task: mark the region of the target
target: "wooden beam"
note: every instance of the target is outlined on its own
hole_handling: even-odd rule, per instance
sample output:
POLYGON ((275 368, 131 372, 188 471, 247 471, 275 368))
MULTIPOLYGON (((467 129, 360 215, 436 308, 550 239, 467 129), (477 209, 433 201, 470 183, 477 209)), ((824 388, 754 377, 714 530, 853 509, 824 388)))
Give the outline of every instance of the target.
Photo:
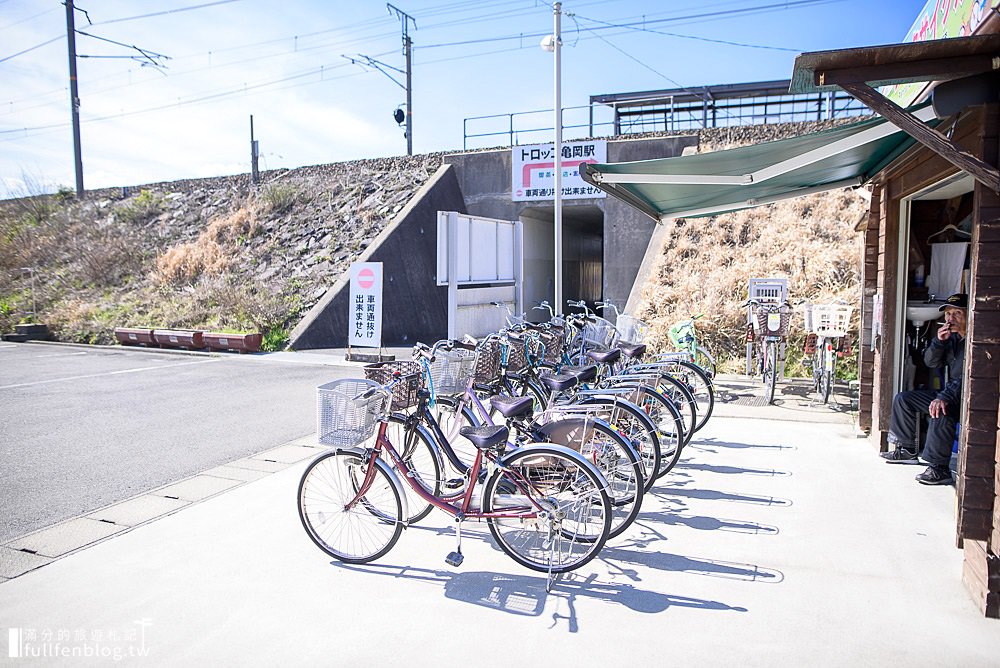
POLYGON ((910 135, 919 142, 962 170, 970 174, 993 192, 1000 193, 1000 172, 994 167, 966 151, 953 141, 915 118, 893 102, 865 83, 842 83, 841 87, 874 111, 910 135))
POLYGON ((840 85, 847 83, 867 83, 876 84, 880 82, 904 83, 930 80, 939 81, 990 72, 1000 67, 1000 60, 988 54, 948 57, 908 62, 898 62, 875 65, 865 65, 835 69, 817 70, 814 74, 814 82, 817 86, 840 85))

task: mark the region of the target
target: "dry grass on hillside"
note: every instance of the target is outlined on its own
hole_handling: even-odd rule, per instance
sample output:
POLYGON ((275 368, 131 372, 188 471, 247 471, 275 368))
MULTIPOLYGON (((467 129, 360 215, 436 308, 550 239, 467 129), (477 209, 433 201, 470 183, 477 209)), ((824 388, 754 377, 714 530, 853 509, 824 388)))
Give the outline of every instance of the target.
POLYGON ((195 241, 178 244, 168 249, 157 258, 152 278, 161 284, 188 284, 203 275, 220 275, 235 261, 242 242, 258 234, 260 229, 253 203, 248 203, 224 216, 213 219, 195 241))
MULTIPOLYGON (((857 307, 860 297, 860 238, 854 227, 867 208, 867 199, 857 192, 845 190, 799 198, 718 216, 675 221, 661 252, 657 266, 643 290, 643 300, 637 315, 651 324, 650 342, 659 349, 669 349, 668 329, 674 322, 700 313, 705 315, 697 324, 699 338, 723 362, 722 369, 739 373, 743 368, 745 337, 747 286, 750 278, 788 277, 790 301, 821 303, 842 300, 857 307)), ((801 315, 793 317, 787 373, 805 373, 796 361, 804 337, 801 315)))

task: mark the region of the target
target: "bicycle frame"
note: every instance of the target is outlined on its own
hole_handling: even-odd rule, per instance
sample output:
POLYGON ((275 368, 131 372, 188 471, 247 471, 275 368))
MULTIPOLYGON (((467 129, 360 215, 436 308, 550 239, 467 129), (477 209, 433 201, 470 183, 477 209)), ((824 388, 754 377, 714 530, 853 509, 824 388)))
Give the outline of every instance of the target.
MULTIPOLYGON (((533 498, 538 492, 532 488, 530 482, 522 478, 517 471, 508 471, 509 479, 530 504, 520 509, 507 509, 503 512, 488 512, 474 508, 472 503, 476 484, 467 485, 465 491, 451 497, 445 496, 435 496, 414 481, 414 474, 386 436, 387 422, 383 421, 379 427, 375 445, 367 451, 368 461, 365 478, 362 482, 355 497, 345 505, 348 509, 352 508, 363 500, 374 480, 375 472, 374 460, 383 453, 387 453, 407 485, 421 498, 428 503, 456 518, 467 519, 536 519, 539 513, 546 510, 533 498)), ((478 449, 470 471, 470 481, 478 479, 483 464, 484 450, 478 449)), ((502 467, 502 456, 495 458, 488 457, 489 461, 502 467)))

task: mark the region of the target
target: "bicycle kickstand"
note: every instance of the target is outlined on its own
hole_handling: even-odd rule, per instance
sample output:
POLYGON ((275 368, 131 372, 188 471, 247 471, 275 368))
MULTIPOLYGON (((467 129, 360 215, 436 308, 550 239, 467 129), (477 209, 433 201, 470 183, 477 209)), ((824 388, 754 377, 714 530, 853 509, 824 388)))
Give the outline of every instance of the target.
POLYGON ((460 567, 464 560, 464 556, 461 551, 461 518, 455 518, 456 526, 457 546, 455 551, 451 552, 446 556, 445 560, 447 564, 453 567, 460 567))
POLYGON ((562 579, 563 573, 552 573, 551 568, 547 574, 546 587, 545 589, 547 593, 551 593, 556 584, 562 579))

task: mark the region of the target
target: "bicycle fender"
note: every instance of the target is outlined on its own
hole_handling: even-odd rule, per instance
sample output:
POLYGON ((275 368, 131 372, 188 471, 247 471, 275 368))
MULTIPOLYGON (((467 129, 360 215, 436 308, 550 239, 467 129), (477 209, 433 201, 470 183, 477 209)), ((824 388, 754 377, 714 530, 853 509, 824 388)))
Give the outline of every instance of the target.
MULTIPOLYGON (((409 518, 408 503, 403 484, 392 468, 385 461, 380 458, 376 458, 375 465, 385 473, 390 482, 396 489, 400 497, 403 518, 409 518)), ((347 448, 340 447, 333 449, 339 454, 351 454, 363 459, 369 454, 365 449, 356 447, 347 448)), ((404 528, 408 528, 408 522, 404 519, 402 522, 404 528)))
POLYGON ((537 446, 547 449, 551 449, 569 458, 576 460, 582 465, 595 474, 602 488, 606 490, 609 488, 609 484, 601 471, 592 463, 585 458, 577 451, 555 443, 543 442, 536 442, 520 446, 516 450, 511 450, 506 453, 497 460, 498 465, 505 466, 508 464, 508 460, 521 451, 537 446))

